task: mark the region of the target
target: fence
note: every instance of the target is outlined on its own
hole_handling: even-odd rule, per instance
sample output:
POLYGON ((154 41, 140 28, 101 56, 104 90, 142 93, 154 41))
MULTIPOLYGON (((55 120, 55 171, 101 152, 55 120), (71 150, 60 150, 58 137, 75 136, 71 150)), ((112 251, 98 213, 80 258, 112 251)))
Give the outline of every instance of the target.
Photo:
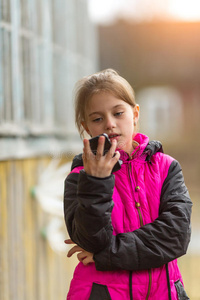
POLYGON ((32 159, 0 162, 0 242, 1 246, 0 255, 0 300, 10 300, 14 299, 23 300, 42 299, 54 300, 65 299, 73 269, 73 260, 68 260, 65 253, 57 253, 52 250, 46 238, 44 233, 50 217, 43 210, 35 198, 32 197, 30 192, 32 187, 36 185, 38 176, 47 164, 49 160, 43 158, 39 159, 32 159))

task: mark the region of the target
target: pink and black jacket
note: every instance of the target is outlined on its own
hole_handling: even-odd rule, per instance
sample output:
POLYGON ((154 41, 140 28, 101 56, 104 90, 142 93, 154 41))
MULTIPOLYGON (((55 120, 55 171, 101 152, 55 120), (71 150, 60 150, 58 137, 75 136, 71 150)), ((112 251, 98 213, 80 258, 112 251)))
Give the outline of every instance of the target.
POLYGON ((163 154, 161 144, 155 141, 149 142, 148 136, 138 133, 133 140, 139 144, 134 150, 130 158, 124 151, 120 151, 120 158, 123 162, 121 168, 108 177, 102 179, 87 175, 84 170, 81 155, 75 157, 72 166, 72 171, 65 180, 64 207, 65 220, 70 237, 78 245, 88 251, 94 253, 94 259, 95 263, 85 266, 81 263, 76 267, 67 298, 69 300, 104 300, 108 299, 117 300, 131 299, 136 300, 176 300, 189 299, 184 289, 181 275, 177 263, 177 258, 185 254, 190 240, 191 231, 190 220, 192 204, 187 190, 179 163, 170 156, 163 154))

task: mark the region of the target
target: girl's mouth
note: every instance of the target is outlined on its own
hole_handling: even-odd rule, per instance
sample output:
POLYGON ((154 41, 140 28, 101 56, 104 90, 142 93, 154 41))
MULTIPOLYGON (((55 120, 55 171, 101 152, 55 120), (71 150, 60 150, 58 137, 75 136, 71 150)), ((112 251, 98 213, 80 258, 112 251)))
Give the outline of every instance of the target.
POLYGON ((108 135, 110 140, 116 139, 117 140, 118 139, 120 135, 116 134, 110 134, 108 135))

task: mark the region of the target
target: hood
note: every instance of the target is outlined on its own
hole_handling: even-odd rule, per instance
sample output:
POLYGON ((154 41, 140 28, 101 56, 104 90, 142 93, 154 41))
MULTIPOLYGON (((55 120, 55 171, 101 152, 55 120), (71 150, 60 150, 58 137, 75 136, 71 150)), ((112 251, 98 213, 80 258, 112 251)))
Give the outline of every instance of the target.
POLYGON ((130 156, 129 156, 128 152, 127 154, 124 150, 117 149, 120 153, 120 158, 123 162, 130 161, 130 159, 142 157, 141 156, 149 142, 149 138, 145 135, 140 133, 138 133, 134 136, 132 144, 134 149, 130 156))
POLYGON ((153 140, 154 141, 149 141, 148 135, 147 137, 146 135, 139 133, 137 133, 133 139, 133 143, 134 149, 132 153, 131 154, 131 158, 130 157, 127 153, 122 150, 119 150, 120 154, 120 159, 124 162, 130 161, 130 159, 135 159, 135 158, 140 159, 141 159, 144 161, 150 161, 151 157, 156 153, 159 152, 163 152, 163 150, 161 142, 153 140))
MULTIPOLYGON (((155 140, 149 141, 149 139, 146 135, 139 133, 137 133, 134 138, 133 141, 136 145, 133 152, 132 152, 131 156, 135 158, 136 157, 142 157, 145 161, 150 161, 152 156, 156 153, 159 152, 163 152, 163 150, 161 142, 155 140)), ((80 153, 74 157, 72 164, 71 169, 72 170, 77 167, 83 166, 82 153, 80 153)), ((129 155, 125 152, 123 150, 119 150, 120 154, 120 159, 124 162, 130 159, 129 155)))
POLYGON ((160 141, 153 140, 149 142, 144 151, 144 152, 147 156, 146 157, 146 161, 150 161, 151 157, 156 153, 158 152, 162 152, 162 153, 164 152, 163 149, 162 145, 160 141))

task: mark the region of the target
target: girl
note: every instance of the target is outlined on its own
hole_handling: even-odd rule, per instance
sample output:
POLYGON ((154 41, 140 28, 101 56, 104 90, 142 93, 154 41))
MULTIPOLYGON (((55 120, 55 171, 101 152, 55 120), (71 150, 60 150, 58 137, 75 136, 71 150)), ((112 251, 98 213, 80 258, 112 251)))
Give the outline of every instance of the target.
POLYGON ((73 243, 77 244, 67 253, 69 257, 77 252, 80 263, 76 267, 67 298, 69 300, 105 300, 109 299, 118 300, 131 299, 138 300, 149 299, 147 300, 189 299, 184 289, 181 275, 177 263, 177 258, 185 254, 190 240, 190 220, 192 204, 187 190, 179 163, 170 156, 163 154, 160 142, 150 142, 147 136, 137 132, 137 126, 139 118, 139 107, 135 102, 134 92, 128 82, 113 70, 107 69, 79 81, 76 96, 76 123, 81 134, 85 131, 92 137, 106 133, 111 141, 112 145, 109 151, 103 156, 105 137, 101 136, 98 143, 97 154, 93 154, 88 140, 84 139, 83 153, 75 157, 72 164, 72 170, 65 181, 64 206, 65 220, 71 240, 65 240, 67 244, 73 243), (119 158, 123 161, 120 170, 112 173, 113 168, 119 158))

